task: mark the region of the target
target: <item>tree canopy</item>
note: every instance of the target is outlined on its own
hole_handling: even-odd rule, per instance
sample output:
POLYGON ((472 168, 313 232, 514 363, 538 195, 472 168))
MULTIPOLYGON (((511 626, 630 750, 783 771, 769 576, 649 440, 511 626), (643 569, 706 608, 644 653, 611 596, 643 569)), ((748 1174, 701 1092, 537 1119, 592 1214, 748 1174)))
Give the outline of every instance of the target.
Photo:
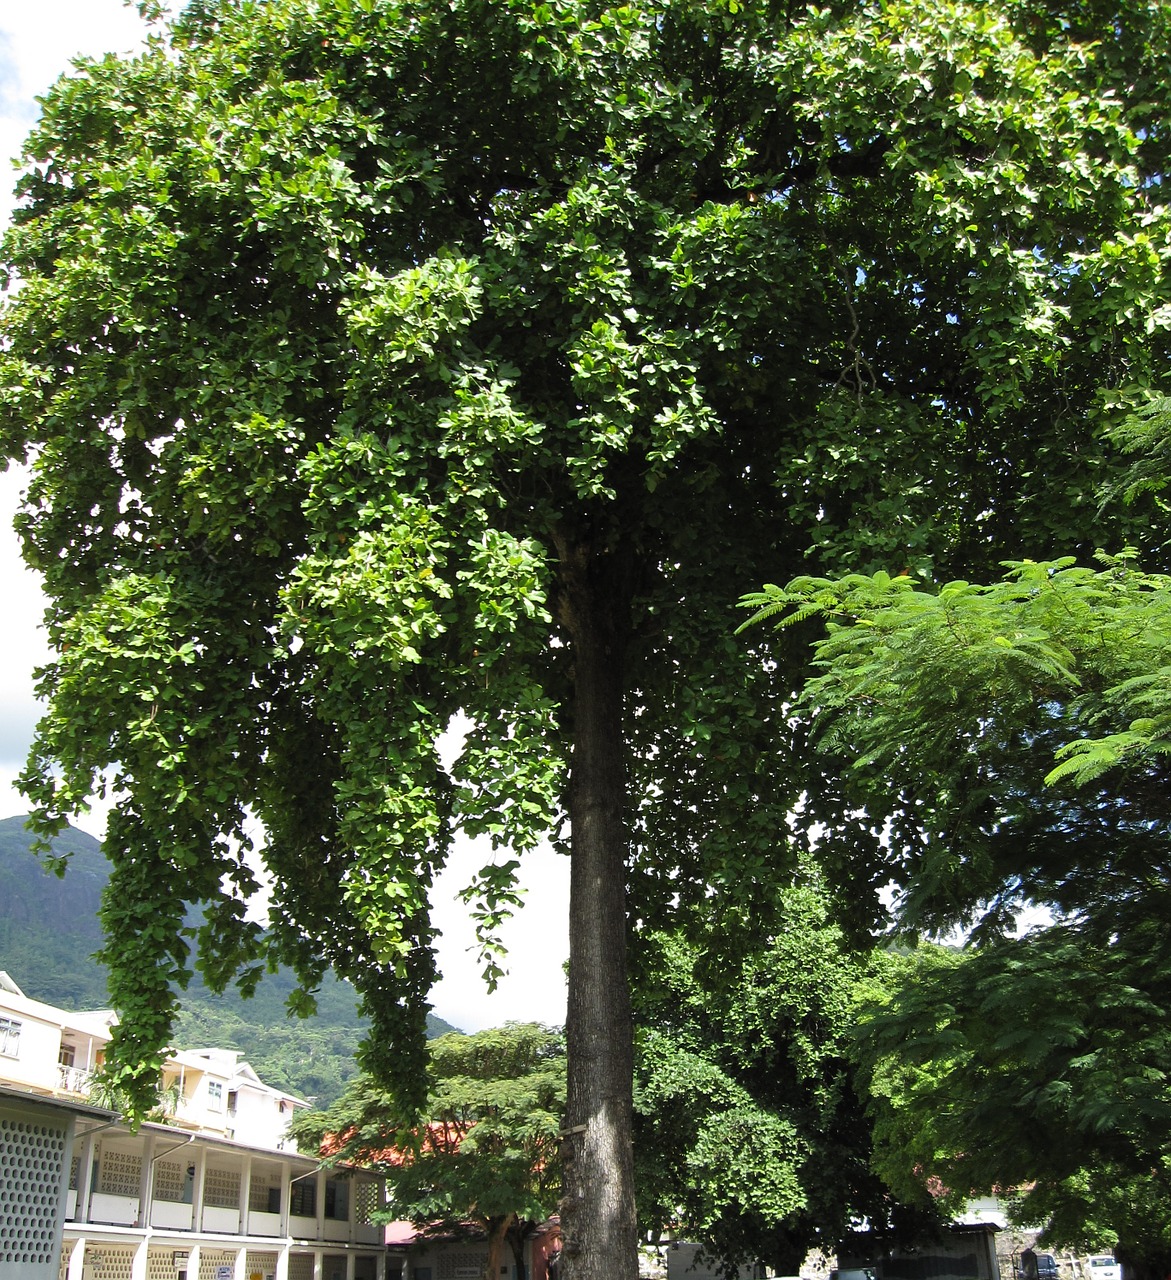
MULTIPOLYGON (((26 152, 21 204, 3 252, 19 290, 0 321, 0 448, 35 468, 21 527, 28 561, 44 574, 55 657, 40 680, 49 707, 23 780, 47 835, 103 784, 118 794, 105 845, 115 867, 103 908, 113 1000, 123 1017, 110 1056, 145 1103, 191 965, 217 985, 287 961, 312 989, 329 963, 356 983, 372 1022, 366 1065, 422 1105, 423 1014, 434 967, 426 896, 455 829, 487 833, 518 856, 553 829, 572 851, 566 1258, 571 1274, 634 1280, 635 1254, 625 920, 652 927, 703 901, 731 946, 776 900, 771 887, 819 828, 841 856, 872 866, 881 845, 786 709, 803 678, 804 652, 753 662, 728 627, 740 591, 768 577, 853 568, 972 575, 1006 553, 1098 538, 1093 486, 1110 468, 1101 428, 1162 376, 1167 352, 1169 221, 1160 196, 1168 140, 1158 94, 1169 78, 1168 6, 896 0, 800 7, 760 0, 661 0, 635 7, 583 0, 198 0, 140 57, 83 63, 49 92, 26 152), (243 911, 257 876, 245 859, 247 815, 259 817, 273 919, 263 935, 243 911), (460 711, 471 725, 458 760, 446 768, 437 741, 460 711), (184 932, 186 903, 208 904, 197 939, 184 932)), ((470 886, 491 971, 495 922, 513 903, 516 861, 507 854, 470 886)))
MULTIPOLYGON (((973 950, 929 959, 896 997, 870 1015, 868 1041, 879 1167, 897 1190, 935 1180, 954 1194, 1022 1187, 1014 1212, 1022 1223, 1048 1222, 1050 1242, 1086 1248, 1112 1244, 1136 1274, 1164 1275, 1171 1258, 1166 1222, 1171 1124, 1166 1008, 1171 1000, 1171 952, 1166 935, 1171 865, 1167 818, 1171 652, 1171 578, 1139 569, 1130 551, 1090 569, 1069 559, 1012 563, 1003 579, 984 586, 956 580, 930 592, 885 574, 797 580, 750 598, 758 613, 792 623, 821 614, 829 631, 815 646, 817 671, 802 693, 821 746, 842 762, 856 806, 889 838, 888 871, 901 896, 895 910, 902 927, 975 926, 973 950), (1050 915, 1020 937, 1012 930, 1020 908, 1042 906, 1050 915)), ((1115 496, 1162 486, 1151 465, 1169 435, 1166 407, 1159 407, 1118 433, 1139 458, 1110 487, 1115 496)), ((1155 522, 1148 542, 1160 548, 1166 520, 1155 522)))
POLYGON ((483 1229, 489 1243, 488 1275, 499 1276, 501 1251, 508 1242, 523 1276, 523 1243, 529 1229, 555 1212, 561 1186, 560 1126, 565 1100, 564 1039, 560 1034, 534 1024, 515 1024, 471 1035, 451 1033, 429 1043, 431 1093, 420 1121, 402 1108, 401 1100, 365 1075, 350 1085, 342 1099, 327 1110, 301 1113, 290 1128, 300 1147, 339 1160, 375 1167, 387 1177, 391 1214, 413 1222, 423 1232, 466 1232, 470 1223, 483 1229))
POLYGON ((816 671, 802 693, 819 743, 843 763, 850 789, 869 822, 890 833, 881 867, 904 892, 897 912, 904 923, 937 931, 978 923, 990 937, 1009 928, 1022 904, 1042 905, 1095 922, 1109 937, 1130 910, 1147 911, 1150 895, 1165 892, 1171 866, 1166 785, 1171 741, 1171 579, 1135 568, 1131 554, 1092 569, 1064 560, 1011 563, 1004 578, 987 586, 954 580, 934 590, 921 588, 909 577, 850 575, 838 580, 802 578, 747 598, 758 619, 777 615, 785 625, 824 614, 829 633, 814 645, 816 671))

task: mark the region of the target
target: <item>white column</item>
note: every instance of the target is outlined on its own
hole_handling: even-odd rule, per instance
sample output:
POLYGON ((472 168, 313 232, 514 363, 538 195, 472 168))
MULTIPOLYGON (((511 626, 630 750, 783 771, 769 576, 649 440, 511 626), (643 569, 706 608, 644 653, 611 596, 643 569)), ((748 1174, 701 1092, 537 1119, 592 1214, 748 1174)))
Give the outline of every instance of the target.
POLYGON ((289 1272, 289 1262, 291 1251, 291 1244, 286 1242, 283 1246, 278 1254, 275 1275, 275 1280, 288 1280, 289 1272))
POLYGON ((248 1220, 252 1163, 252 1158, 249 1154, 244 1156, 240 1179, 239 1208, 240 1223, 239 1228, 239 1234, 248 1235, 248 1220))
POLYGON ((187 1272, 188 1280, 198 1280, 200 1272, 201 1255, 201 1247, 199 1243, 195 1241, 190 1249, 188 1257, 187 1272))
MULTIPOLYGON (((280 1232, 283 1237, 290 1237, 290 1229, 291 1185, 292 1180, 291 1167, 286 1163, 282 1163, 281 1170, 280 1211, 280 1232)), ((287 1274, 287 1257, 285 1265, 287 1274)))
POLYGON ((79 1171, 74 1220, 79 1223, 87 1223, 88 1219, 92 1191, 94 1146, 93 1132, 84 1135, 80 1144, 79 1159, 79 1171))
MULTIPOLYGON (((313 1280, 324 1280, 324 1266, 323 1253, 319 1250, 314 1251, 313 1280)), ((319 1213, 319 1239, 321 1234, 320 1225, 321 1218, 319 1213)))
MULTIPOLYGON (((144 1228, 149 1227, 153 1185, 155 1135, 149 1132, 144 1135, 142 1150, 139 1188, 137 1225, 144 1228)), ((144 1271, 142 1280, 146 1280, 144 1271)))
POLYGON ((192 1153, 193 1162, 195 1170, 193 1180, 193 1215, 192 1220, 194 1229, 197 1233, 203 1230, 203 1211, 204 1203, 207 1149, 198 1144, 192 1153))
MULTIPOLYGON (((315 1176, 315 1201, 316 1217, 315 1238, 319 1241, 324 1239, 325 1188, 326 1176, 324 1171, 319 1170, 315 1176)), ((320 1254, 316 1254, 315 1280, 321 1280, 321 1263, 320 1254)))
POLYGON ((242 1247, 237 1252, 234 1263, 233 1280, 248 1280, 247 1261, 248 1252, 246 1247, 242 1247))
POLYGON ((83 1236, 74 1241, 70 1250, 67 1273, 67 1280, 83 1280, 83 1272, 86 1247, 86 1240, 83 1236))
POLYGON ((150 1234, 149 1231, 136 1248, 132 1262, 131 1280, 148 1280, 148 1258, 150 1234))

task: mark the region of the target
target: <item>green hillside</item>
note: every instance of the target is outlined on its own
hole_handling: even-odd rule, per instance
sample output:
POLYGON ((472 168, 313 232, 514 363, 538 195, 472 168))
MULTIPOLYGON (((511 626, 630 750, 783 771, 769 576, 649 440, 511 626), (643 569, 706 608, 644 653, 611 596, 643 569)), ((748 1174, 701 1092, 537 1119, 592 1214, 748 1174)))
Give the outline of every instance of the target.
MULTIPOLYGON (((30 853, 31 838, 21 816, 0 820, 0 964, 30 997, 73 1010, 105 1007, 108 1003, 105 970, 92 956, 103 943, 97 912, 109 869, 98 840, 72 827, 55 842, 55 851, 71 855, 68 872, 62 879, 49 872, 30 853)), ((357 1069, 353 1057, 364 1030, 352 987, 329 978, 318 993, 318 1015, 304 1021, 289 1017, 284 1001, 296 983, 288 969, 264 977, 254 996, 246 1001, 233 990, 221 996, 210 993, 197 974, 186 993, 175 1033, 175 1044, 190 1048, 221 1047, 240 1050, 265 1081, 326 1105, 334 1102, 357 1069)), ((428 1034, 438 1036, 454 1028, 431 1014, 428 1034)))

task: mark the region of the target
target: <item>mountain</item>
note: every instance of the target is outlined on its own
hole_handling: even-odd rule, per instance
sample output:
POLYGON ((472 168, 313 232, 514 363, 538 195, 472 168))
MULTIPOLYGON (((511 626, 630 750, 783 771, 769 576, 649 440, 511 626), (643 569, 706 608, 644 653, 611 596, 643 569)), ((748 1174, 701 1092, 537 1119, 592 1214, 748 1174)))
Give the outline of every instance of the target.
MULTIPOLYGON (((54 841, 54 853, 71 855, 67 872, 60 878, 45 868, 29 851, 33 840, 22 816, 0 820, 0 964, 30 997, 73 1010, 107 1007, 106 970, 93 956, 104 943, 97 913, 110 868, 97 839, 71 827, 54 841)), ((254 996, 246 1000, 233 990, 219 996, 209 991, 197 973, 182 998, 182 1011, 175 1026, 174 1043, 187 1048, 223 1047, 239 1050, 266 1082, 328 1106, 357 1071, 354 1055, 365 1029, 352 987, 328 977, 317 995, 317 1015, 301 1021, 288 1015, 284 1001, 296 984, 292 972, 284 969, 263 978, 254 996)), ((429 1014, 428 1034, 435 1037, 455 1028, 429 1014)))

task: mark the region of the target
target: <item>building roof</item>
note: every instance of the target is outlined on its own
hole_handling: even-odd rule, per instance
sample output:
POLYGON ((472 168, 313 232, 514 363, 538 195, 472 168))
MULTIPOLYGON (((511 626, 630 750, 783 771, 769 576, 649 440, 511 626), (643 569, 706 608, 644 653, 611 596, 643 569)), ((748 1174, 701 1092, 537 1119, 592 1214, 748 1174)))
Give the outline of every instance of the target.
POLYGON ((97 1119, 107 1123, 115 1123, 121 1118, 118 1112, 86 1103, 35 1092, 11 1085, 0 1083, 0 1101, 8 1100, 22 1104, 29 1104, 97 1119))
POLYGON ((2 1003, 7 1007, 28 1017, 32 1017, 54 1026, 108 1039, 117 1020, 115 1012, 111 1009, 80 1011, 70 1011, 27 996, 6 972, 0 971, 0 990, 4 993, 2 1003))

